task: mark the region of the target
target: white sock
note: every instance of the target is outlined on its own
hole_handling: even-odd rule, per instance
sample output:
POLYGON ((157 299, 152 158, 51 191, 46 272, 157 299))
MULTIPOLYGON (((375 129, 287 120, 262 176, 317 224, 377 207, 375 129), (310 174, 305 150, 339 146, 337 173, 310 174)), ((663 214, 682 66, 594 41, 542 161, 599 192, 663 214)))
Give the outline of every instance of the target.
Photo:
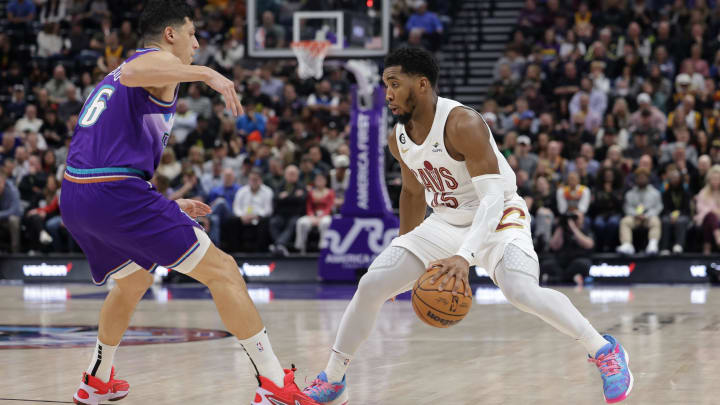
POLYGON ((97 378, 104 382, 108 382, 110 378, 113 361, 115 352, 119 345, 113 346, 103 344, 98 337, 97 342, 91 362, 87 370, 88 374, 97 378))
POLYGON ((603 347, 609 343, 605 338, 601 335, 588 323, 586 330, 580 338, 576 339, 579 343, 583 345, 586 350, 591 357, 594 358, 599 350, 603 347))
POLYGON ((247 339, 239 341, 248 355, 258 374, 272 381, 278 387, 283 387, 285 374, 279 361, 274 353, 265 328, 264 328, 257 334, 247 339))
POLYGON ((342 381, 344 375, 352 358, 352 356, 338 351, 334 349, 331 350, 331 355, 325 370, 329 382, 338 382, 342 381))

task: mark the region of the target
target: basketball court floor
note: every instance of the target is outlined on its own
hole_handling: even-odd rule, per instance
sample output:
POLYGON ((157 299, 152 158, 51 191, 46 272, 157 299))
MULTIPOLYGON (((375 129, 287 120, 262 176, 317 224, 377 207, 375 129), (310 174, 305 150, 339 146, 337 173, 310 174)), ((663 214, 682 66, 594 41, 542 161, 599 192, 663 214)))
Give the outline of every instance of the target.
MULTIPOLYGON (((385 305, 374 333, 357 354, 348 373, 351 405, 469 404, 604 404, 598 372, 586 359, 580 346, 533 317, 511 308, 497 288, 476 287, 474 305, 466 319, 451 329, 434 329, 418 321, 407 297, 385 305)), ((598 328, 619 338, 629 351, 635 386, 627 404, 720 404, 720 289, 703 286, 646 286, 642 287, 561 288, 598 328)), ((256 384, 247 357, 235 340, 225 332, 207 290, 195 285, 169 288, 154 287, 140 304, 125 340, 115 356, 118 373, 132 384, 130 394, 121 404, 250 404, 256 384)), ((89 359, 96 334, 94 327, 106 288, 81 285, 0 285, 0 404, 68 403, 89 359)), ((251 285, 251 292, 265 321, 275 350, 283 363, 298 365, 297 382, 301 387, 323 368, 342 313, 355 287, 313 285, 251 285)))

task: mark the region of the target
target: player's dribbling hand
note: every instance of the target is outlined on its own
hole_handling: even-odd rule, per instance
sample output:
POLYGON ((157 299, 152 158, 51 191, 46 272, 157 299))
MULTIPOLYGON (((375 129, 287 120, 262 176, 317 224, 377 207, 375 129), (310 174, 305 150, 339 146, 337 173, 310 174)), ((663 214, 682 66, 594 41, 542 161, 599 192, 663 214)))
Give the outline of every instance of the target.
POLYGON ((212 209, 207 205, 200 201, 189 199, 177 199, 176 202, 182 211, 183 211, 189 216, 194 219, 198 217, 205 216, 211 213, 212 209))
POLYGON ((434 284, 439 278, 441 280, 438 286, 438 291, 443 291, 445 286, 453 276, 456 280, 452 291, 452 295, 458 295, 458 290, 461 283, 464 284, 464 295, 470 297, 469 272, 469 263, 461 256, 456 255, 451 257, 440 260, 434 261, 429 264, 428 270, 435 268, 441 268, 431 279, 431 284, 434 284))
POLYGON ((219 73, 213 70, 210 79, 206 81, 206 84, 223 96, 225 100, 227 110, 231 111, 234 116, 238 116, 244 113, 235 89, 235 83, 231 80, 228 79, 219 73))

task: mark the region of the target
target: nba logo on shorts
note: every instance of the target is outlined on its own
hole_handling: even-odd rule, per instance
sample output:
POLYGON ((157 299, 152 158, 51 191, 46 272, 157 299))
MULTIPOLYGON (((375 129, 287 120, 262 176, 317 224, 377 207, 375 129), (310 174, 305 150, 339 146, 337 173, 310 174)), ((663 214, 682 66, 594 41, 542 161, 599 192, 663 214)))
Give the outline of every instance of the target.
POLYGON ((166 147, 168 143, 170 135, 169 133, 165 132, 163 136, 162 141, 163 147, 166 147))
POLYGON ((264 350, 264 348, 261 342, 258 342, 256 345, 258 350, 261 352, 265 351, 264 350))

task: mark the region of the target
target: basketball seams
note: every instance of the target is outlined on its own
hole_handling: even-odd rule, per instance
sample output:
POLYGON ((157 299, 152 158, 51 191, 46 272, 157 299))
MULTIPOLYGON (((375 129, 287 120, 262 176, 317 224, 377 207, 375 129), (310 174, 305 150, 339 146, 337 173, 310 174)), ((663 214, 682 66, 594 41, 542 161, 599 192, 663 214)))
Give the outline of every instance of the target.
POLYGON ((466 316, 467 313, 463 314, 451 314, 438 310, 434 307, 430 305, 422 299, 422 297, 418 295, 416 295, 417 299, 425 305, 430 309, 440 314, 456 317, 462 317, 466 316))

